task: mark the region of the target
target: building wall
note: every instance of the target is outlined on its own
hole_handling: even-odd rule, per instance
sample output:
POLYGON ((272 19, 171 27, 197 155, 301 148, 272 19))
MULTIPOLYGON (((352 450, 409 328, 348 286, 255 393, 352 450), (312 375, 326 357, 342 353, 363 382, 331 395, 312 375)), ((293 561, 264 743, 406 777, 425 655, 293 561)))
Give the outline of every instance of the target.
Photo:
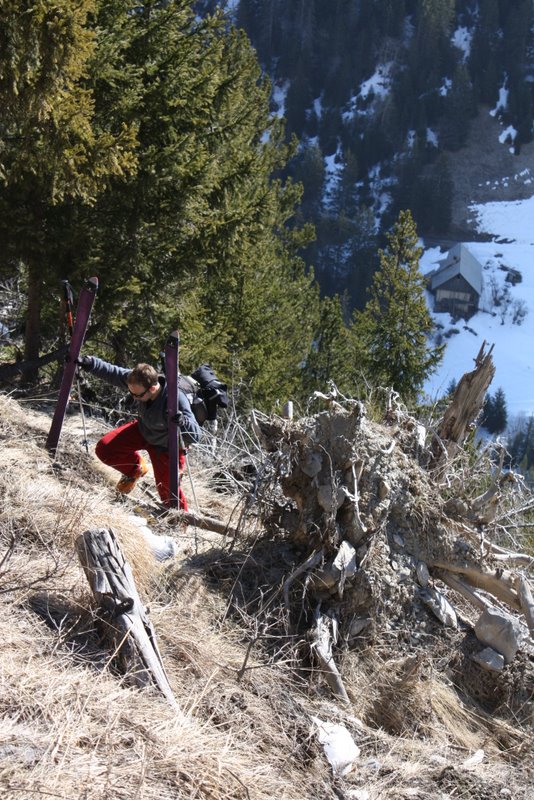
POLYGON ((465 280, 462 276, 458 275, 448 281, 437 288, 435 292, 435 311, 440 312, 449 312, 453 316, 462 316, 466 317, 470 316, 477 311, 478 307, 479 296, 465 280))

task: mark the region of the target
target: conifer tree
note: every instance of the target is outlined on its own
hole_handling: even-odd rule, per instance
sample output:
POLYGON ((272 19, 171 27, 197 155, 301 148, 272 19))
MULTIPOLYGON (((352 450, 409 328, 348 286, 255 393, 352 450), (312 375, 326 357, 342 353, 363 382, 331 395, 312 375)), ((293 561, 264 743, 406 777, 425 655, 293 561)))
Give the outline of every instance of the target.
POLYGON ((471 82, 466 66, 462 64, 457 67, 453 78, 452 85, 444 100, 444 112, 441 124, 441 141, 445 150, 456 151, 465 144, 468 134, 472 117, 475 116, 476 110, 471 82))
POLYGON ((369 378, 374 383, 381 383, 393 387, 407 401, 414 398, 428 376, 437 366, 442 356, 442 347, 433 347, 428 338, 435 328, 426 304, 424 292, 424 279, 419 270, 419 260, 422 253, 413 220, 409 211, 401 211, 397 221, 388 235, 388 248, 380 251, 380 266, 374 276, 369 300, 363 311, 356 313, 352 332, 357 361, 362 363, 369 378))
POLYGON ((340 297, 337 295, 331 298, 325 297, 322 301, 318 327, 314 333, 313 342, 303 368, 303 385, 304 393, 311 396, 314 391, 328 391, 330 381, 342 392, 353 393, 354 387, 354 372, 350 354, 350 333, 343 317, 343 307, 340 297))
POLYGON ((508 418, 506 403, 504 392, 502 388, 498 388, 494 396, 487 395, 484 403, 482 419, 482 423, 488 432, 494 434, 500 434, 506 430, 508 418))
POLYGON ((478 7, 478 18, 473 39, 470 60, 470 66, 473 73, 476 77, 476 84, 478 88, 478 97, 482 102, 491 104, 495 102, 497 98, 498 81, 502 78, 502 73, 499 67, 499 59, 501 32, 499 17, 499 0, 480 0, 478 7))
POLYGON ((321 210, 325 180, 325 163, 320 149, 317 144, 299 146, 299 154, 292 160, 291 169, 294 180, 302 185, 303 189, 302 200, 299 211, 303 215, 304 219, 309 220, 313 217, 317 218, 321 210))
POLYGON ((91 205, 113 178, 122 179, 136 169, 134 128, 128 123, 115 127, 114 120, 95 123, 93 95, 85 84, 96 45, 96 35, 90 23, 98 8, 98 0, 45 0, 39 3, 17 0, 5 0, 0 7, 0 174, 0 249, 4 263, 22 263, 27 273, 28 308, 26 321, 25 356, 30 360, 38 356, 41 334, 41 308, 44 289, 54 283, 58 244, 62 236, 69 238, 69 215, 66 211, 72 202, 91 205))
MULTIPOLYGON (((295 390, 299 372, 296 366, 306 353, 319 300, 312 273, 306 273, 295 252, 311 238, 308 229, 287 229, 302 191, 290 181, 273 180, 273 173, 283 167, 294 147, 285 143, 283 125, 269 115, 270 85, 262 79, 256 56, 243 33, 228 29, 220 16, 198 21, 185 1, 147 6, 144 13, 114 19, 113 26, 129 25, 128 65, 134 77, 129 98, 123 103, 139 127, 138 170, 132 180, 118 184, 101 197, 87 219, 93 230, 91 258, 106 264, 106 278, 99 297, 99 314, 109 357, 126 364, 135 359, 156 358, 168 329, 181 326, 184 355, 193 369, 195 356, 211 362, 227 379, 243 380, 255 402, 267 405, 295 390)), ((106 109, 113 94, 113 81, 96 86, 99 104, 106 109)))

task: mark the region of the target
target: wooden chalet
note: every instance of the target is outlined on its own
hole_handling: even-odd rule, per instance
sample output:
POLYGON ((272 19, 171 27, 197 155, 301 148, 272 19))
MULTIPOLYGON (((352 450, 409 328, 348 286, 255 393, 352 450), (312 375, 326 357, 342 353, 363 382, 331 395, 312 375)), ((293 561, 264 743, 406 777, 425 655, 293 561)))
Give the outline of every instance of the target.
POLYGON ((448 312, 455 318, 468 318, 477 312, 482 289, 482 266, 463 243, 457 243, 449 252, 446 258, 441 261, 439 268, 429 275, 429 289, 434 295, 435 299, 434 308, 435 312, 448 312))

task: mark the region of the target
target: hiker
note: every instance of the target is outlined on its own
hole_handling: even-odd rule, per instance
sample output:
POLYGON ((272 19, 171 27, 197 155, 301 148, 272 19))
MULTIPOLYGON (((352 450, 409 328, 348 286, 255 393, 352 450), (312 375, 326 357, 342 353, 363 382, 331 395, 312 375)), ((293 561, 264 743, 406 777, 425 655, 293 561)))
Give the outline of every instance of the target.
MULTIPOLYGON (((122 475, 116 486, 117 491, 124 494, 130 493, 139 479, 148 472, 146 461, 138 451, 146 450, 149 454, 159 495, 164 504, 168 506, 170 498, 169 477, 167 391, 166 379, 150 365, 141 362, 132 369, 123 368, 106 362, 96 356, 82 356, 77 362, 81 368, 101 379, 122 389, 127 389, 136 402, 138 419, 120 426, 105 435, 98 441, 95 451, 98 458, 104 463, 118 470, 122 475)), ((192 412, 190 402, 180 389, 178 401, 178 424, 180 432, 179 469, 181 476, 185 466, 186 447, 201 440, 201 429, 192 412)), ((188 505, 180 483, 179 490, 179 508, 188 511, 188 505)))

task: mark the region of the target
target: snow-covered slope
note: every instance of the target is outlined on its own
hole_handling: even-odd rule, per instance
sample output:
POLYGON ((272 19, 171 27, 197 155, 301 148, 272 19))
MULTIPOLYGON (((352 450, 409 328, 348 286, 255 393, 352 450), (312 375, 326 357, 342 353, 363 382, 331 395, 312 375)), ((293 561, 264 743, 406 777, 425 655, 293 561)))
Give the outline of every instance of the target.
MULTIPOLYGON (((491 235, 492 240, 488 242, 463 242, 483 266, 483 291, 479 312, 468 320, 452 321, 448 314, 434 314, 435 321, 444 327, 441 332, 447 345, 443 361, 439 369, 426 383, 425 391, 433 400, 444 394, 452 380, 458 381, 464 373, 474 368, 474 360, 484 340, 489 344, 494 344, 493 357, 496 369, 495 377, 489 390, 493 395, 499 386, 504 390, 509 417, 521 413, 534 414, 534 196, 526 200, 510 202, 496 202, 470 206, 477 231, 491 235), (514 285, 505 279, 512 269, 520 273, 520 281, 514 285), (514 323, 514 317, 523 315, 523 319, 514 323), (459 332, 448 335, 451 329, 459 332)), ((436 247, 425 251, 421 260, 421 272, 426 273, 437 267, 437 261, 445 255, 436 247)), ((432 309, 432 297, 428 295, 429 304, 432 309)))

